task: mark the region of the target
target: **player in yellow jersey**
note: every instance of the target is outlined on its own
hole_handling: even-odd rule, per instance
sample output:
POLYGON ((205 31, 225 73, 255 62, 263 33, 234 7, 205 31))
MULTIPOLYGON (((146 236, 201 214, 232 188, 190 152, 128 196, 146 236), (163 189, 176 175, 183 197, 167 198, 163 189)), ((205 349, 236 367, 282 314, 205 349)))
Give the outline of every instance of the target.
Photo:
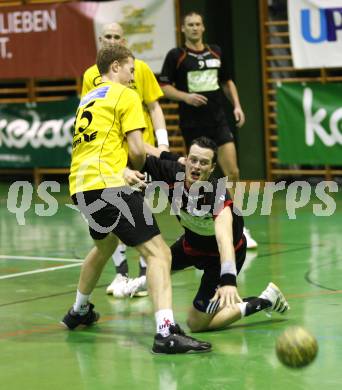
POLYGON ((142 174, 126 167, 128 160, 132 168, 139 170, 143 168, 146 156, 141 130, 145 127, 145 123, 141 105, 137 94, 127 86, 133 80, 134 66, 133 55, 128 49, 119 45, 101 48, 98 54, 97 63, 99 71, 102 76, 98 86, 82 98, 76 116, 69 183, 72 199, 88 221, 90 234, 94 242, 94 247, 86 257, 82 265, 75 302, 73 306, 63 318, 62 322, 70 331, 80 325, 90 326, 99 320, 99 316, 89 299, 108 259, 116 249, 119 239, 127 245, 134 246, 148 263, 148 285, 154 308, 157 330, 152 350, 156 353, 181 353, 210 351, 211 344, 199 341, 187 336, 174 321, 171 302, 172 298, 170 275, 170 250, 162 238, 158 227, 151 213, 145 218, 147 211, 142 194, 126 184, 145 185, 142 174))
MULTIPOLYGON (((138 93, 143 109, 146 127, 143 133, 143 137, 145 142, 153 146, 155 145, 155 137, 156 135, 158 148, 162 151, 168 149, 168 139, 164 116, 161 108, 159 104, 158 99, 164 95, 150 67, 144 62, 138 59, 134 59, 135 73, 134 81, 129 86, 138 93)), ((116 268, 116 276, 112 282, 107 288, 106 292, 113 295, 118 298, 126 295, 126 292, 134 288, 136 295, 141 296, 147 295, 146 282, 146 263, 141 256, 139 263, 139 277, 134 279, 128 279, 128 267, 126 257, 126 248, 124 244, 120 244, 115 252, 113 256, 113 261, 116 268)), ((113 43, 125 46, 126 42, 124 36, 122 27, 116 23, 110 23, 103 26, 101 35, 99 37, 100 47, 113 43)), ((83 77, 82 93, 82 97, 92 89, 98 85, 101 79, 97 65, 95 64, 86 70, 83 77)))

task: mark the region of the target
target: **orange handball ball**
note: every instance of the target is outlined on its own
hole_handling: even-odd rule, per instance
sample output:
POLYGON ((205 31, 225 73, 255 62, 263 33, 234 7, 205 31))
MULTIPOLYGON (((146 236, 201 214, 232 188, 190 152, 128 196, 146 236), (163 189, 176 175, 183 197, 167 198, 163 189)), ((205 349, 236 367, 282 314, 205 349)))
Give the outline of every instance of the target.
POLYGON ((318 351, 318 344, 316 338, 308 331, 304 327, 294 326, 287 329, 279 336, 276 342, 276 353, 280 361, 286 366, 292 368, 301 368, 308 365, 316 358, 318 351))

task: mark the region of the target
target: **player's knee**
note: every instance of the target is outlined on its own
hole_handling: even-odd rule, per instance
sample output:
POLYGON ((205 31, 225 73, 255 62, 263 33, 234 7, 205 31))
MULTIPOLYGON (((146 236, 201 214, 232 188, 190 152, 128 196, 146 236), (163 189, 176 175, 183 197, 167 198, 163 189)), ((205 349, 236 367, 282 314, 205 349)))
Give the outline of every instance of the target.
POLYGON ((170 248, 166 245, 159 251, 158 252, 158 258, 160 259, 167 264, 168 268, 171 268, 171 252, 170 248))
POLYGON ((161 262, 166 265, 170 270, 171 266, 171 251, 169 247, 165 244, 156 251, 151 252, 146 258, 146 260, 148 264, 156 262, 160 263, 161 262))
POLYGON ((205 326, 199 322, 194 319, 189 317, 187 320, 187 325, 191 331, 191 332, 195 333, 197 332, 201 332, 206 330, 206 326, 205 326))
POLYGON ((102 247, 95 247, 94 250, 95 251, 94 253, 98 262, 102 263, 106 263, 110 257, 111 257, 114 252, 114 250, 113 248, 108 246, 109 247, 100 246, 102 247))

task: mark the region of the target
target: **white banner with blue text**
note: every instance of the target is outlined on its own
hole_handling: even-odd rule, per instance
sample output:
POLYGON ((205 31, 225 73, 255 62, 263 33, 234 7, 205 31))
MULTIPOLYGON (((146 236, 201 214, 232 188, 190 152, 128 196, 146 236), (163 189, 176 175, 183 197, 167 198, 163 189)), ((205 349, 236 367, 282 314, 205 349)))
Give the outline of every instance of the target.
POLYGON ((321 68, 342 67, 342 0, 288 0, 288 14, 290 38, 292 56, 294 67, 299 69, 312 68, 321 68))

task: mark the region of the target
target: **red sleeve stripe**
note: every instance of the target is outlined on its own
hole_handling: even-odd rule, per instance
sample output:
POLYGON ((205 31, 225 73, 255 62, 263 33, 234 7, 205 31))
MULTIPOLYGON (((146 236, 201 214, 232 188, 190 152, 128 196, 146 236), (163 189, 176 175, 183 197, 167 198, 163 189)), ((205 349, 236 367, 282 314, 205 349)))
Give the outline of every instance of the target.
MULTIPOLYGON (((219 256, 219 252, 207 252, 193 248, 184 238, 183 241, 183 247, 184 253, 190 256, 203 256, 214 257, 219 256)), ((240 249, 244 242, 244 241, 242 237, 234 247, 234 251, 236 252, 240 249)))
POLYGON ((225 207, 232 207, 233 203, 233 201, 231 200, 226 200, 223 204, 221 208, 217 213, 218 214, 214 214, 213 216, 214 220, 221 212, 225 207))
POLYGON ((177 62, 176 69, 178 69, 183 61, 185 60, 187 54, 186 50, 183 49, 183 51, 177 62))
POLYGON ((237 252, 243 244, 244 242, 242 237, 237 244, 236 244, 234 248, 235 252, 237 252))
POLYGON ((220 59, 220 55, 217 53, 211 48, 207 45, 206 46, 207 48, 210 53, 217 58, 220 59))

